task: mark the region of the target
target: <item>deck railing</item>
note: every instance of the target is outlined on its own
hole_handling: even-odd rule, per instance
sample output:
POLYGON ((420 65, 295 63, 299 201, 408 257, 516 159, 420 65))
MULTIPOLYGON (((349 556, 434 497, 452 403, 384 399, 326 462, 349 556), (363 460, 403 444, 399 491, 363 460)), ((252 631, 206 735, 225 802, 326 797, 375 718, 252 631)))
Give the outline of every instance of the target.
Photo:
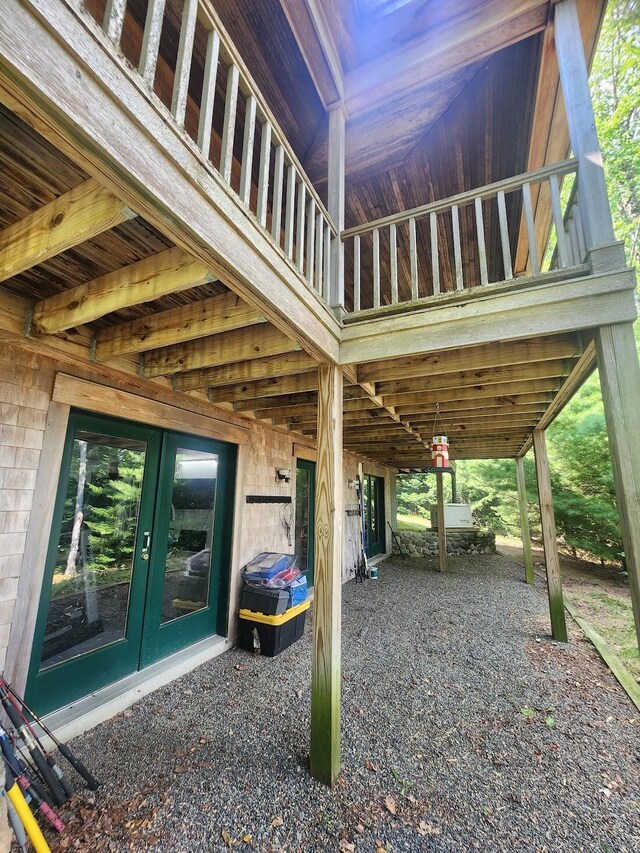
MULTIPOLYGON (((202 158, 217 171, 263 230, 281 249, 295 271, 326 301, 330 297, 331 241, 337 239, 337 230, 321 200, 217 16, 209 0, 149 0, 143 26, 127 7, 127 0, 107 0, 102 17, 100 0, 85 0, 85 6, 102 27, 117 49, 136 70, 150 91, 155 93, 178 126, 193 139, 202 158), (166 34, 176 27, 177 19, 179 31, 177 47, 166 34)), ((67 0, 72 5, 79 5, 77 0, 67 0)))
POLYGON ((345 278, 353 284, 351 308, 353 312, 411 301, 513 279, 518 275, 537 275, 555 268, 564 269, 579 265, 586 255, 586 246, 579 205, 577 160, 569 160, 345 230, 341 235, 345 245, 345 278), (546 197, 550 202, 553 229, 545 251, 541 236, 536 230, 535 207, 546 197), (515 255, 522 218, 522 236, 527 242, 526 269, 515 272, 515 255), (562 214, 562 197, 573 181, 566 214, 562 214))

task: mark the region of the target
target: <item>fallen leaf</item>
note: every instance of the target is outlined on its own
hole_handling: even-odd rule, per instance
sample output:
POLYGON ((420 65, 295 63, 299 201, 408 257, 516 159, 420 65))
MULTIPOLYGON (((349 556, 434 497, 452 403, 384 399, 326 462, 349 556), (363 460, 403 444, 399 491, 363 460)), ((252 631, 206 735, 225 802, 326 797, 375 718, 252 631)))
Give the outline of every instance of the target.
POLYGON ((377 772, 378 768, 370 761, 367 760, 364 765, 365 769, 366 769, 373 772, 377 772))
POLYGON ((129 709, 127 709, 123 711, 123 717, 127 717, 128 718, 132 717, 134 713, 133 710, 129 709))
POLYGON ((355 849, 355 845, 343 839, 340 842, 339 846, 339 850, 343 853, 352 853, 355 849))
POLYGON ((282 826, 284 822, 282 816, 278 816, 274 817, 271 823, 272 827, 278 827, 282 826))
POLYGON ((441 831, 439 828, 434 827, 429 823, 423 820, 421 820, 418 825, 417 829, 417 833, 423 836, 430 835, 439 835, 441 831))
POLYGON ((235 843, 229 833, 226 829, 223 829, 221 833, 222 838, 227 846, 230 847, 234 845, 235 843))
POLYGON ((363 824, 360 823, 356 826, 355 831, 359 834, 364 834, 365 830, 365 828, 363 824))
POLYGON ((242 838, 243 843, 251 844, 252 840, 252 837, 250 833, 246 833, 242 838))
POLYGON ((391 795, 387 795, 384 802, 387 809, 391 814, 396 815, 397 813, 397 805, 395 800, 391 795))

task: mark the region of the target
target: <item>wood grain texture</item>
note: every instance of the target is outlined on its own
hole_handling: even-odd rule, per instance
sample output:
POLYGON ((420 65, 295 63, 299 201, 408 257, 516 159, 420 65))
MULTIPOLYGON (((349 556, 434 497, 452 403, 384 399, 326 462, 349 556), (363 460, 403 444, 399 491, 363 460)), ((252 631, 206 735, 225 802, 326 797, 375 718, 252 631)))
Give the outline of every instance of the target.
POLYGON ((536 430, 533 437, 541 520, 546 567, 547 585, 552 634, 555 640, 566 643, 568 639, 564 608, 553 503, 546 445, 545 432, 541 430, 536 430))
POLYGON ((90 179, 0 232, 0 282, 5 280, 109 229, 136 215, 125 204, 95 180, 90 179))
POLYGON ((515 459, 517 491, 520 519, 521 531, 525 568, 525 579, 528 584, 533 584, 535 579, 533 557, 530 532, 529 519, 524 471, 523 459, 519 457, 515 459))
POLYGON ((640 368, 632 323, 599 327, 596 332, 596 341, 598 364, 612 464, 623 536, 625 557, 628 573, 638 645, 640 649, 640 443, 638 439, 638 415, 640 411, 640 368))
POLYGON ((437 519, 438 523, 438 554, 439 570, 442 574, 447 568, 445 511, 444 504, 444 494, 443 473, 436 473, 436 480, 437 519))
POLYGON ((317 367, 317 361, 305 352, 297 351, 273 357, 257 358, 249 361, 225 363, 218 367, 207 368, 180 373, 174 377, 174 388, 185 391, 201 388, 215 387, 247 381, 267 379, 272 377, 287 376, 313 370, 317 367))
POLYGON ((235 293, 226 293, 148 316, 131 322, 109 327, 98 333, 95 344, 95 359, 101 361, 127 353, 138 352, 183 342, 260 323, 265 319, 252 307, 246 304, 235 293))
POLYGON ((318 369, 318 427, 316 479, 314 579, 314 641, 312 666, 311 735, 310 769, 313 776, 326 784, 334 785, 340 770, 340 691, 341 669, 341 586, 343 503, 342 468, 342 372, 339 367, 322 365, 318 369))

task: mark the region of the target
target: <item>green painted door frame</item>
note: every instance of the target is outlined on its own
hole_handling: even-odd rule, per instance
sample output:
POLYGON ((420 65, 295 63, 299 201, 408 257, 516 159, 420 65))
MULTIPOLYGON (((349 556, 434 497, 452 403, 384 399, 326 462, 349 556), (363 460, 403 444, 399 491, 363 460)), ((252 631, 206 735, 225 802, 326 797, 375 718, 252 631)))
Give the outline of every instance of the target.
MULTIPOLYGON (((227 633, 230 549, 235 473, 236 447, 225 443, 183 435, 124 421, 72 411, 64 450, 26 688, 27 700, 42 714, 65 705, 147 666, 151 663, 209 635, 227 633), (135 444, 136 448, 144 447, 144 469, 141 475, 137 508, 132 508, 134 536, 130 557, 128 600, 121 596, 122 636, 101 646, 61 659, 41 668, 41 659, 48 626, 54 590, 58 588, 57 610, 61 616, 59 633, 65 629, 64 620, 71 621, 71 609, 78 610, 78 600, 71 598, 65 613, 64 592, 60 603, 61 533, 64 540, 63 516, 69 521, 70 485, 74 444, 78 437, 106 439, 99 447, 104 450, 135 444), (171 487, 177 447, 217 454, 218 460, 211 555, 211 573, 206 607, 161 624, 160 615, 171 512, 171 487)), ((97 593, 101 605, 112 586, 101 588, 98 580, 97 593)), ((93 524, 94 532, 100 530, 99 506, 93 524)), ((88 480, 87 489, 89 502, 96 486, 88 480)), ((87 621, 85 612, 76 622, 87 621)), ((71 500, 75 487, 75 480, 71 485, 71 500)))
POLYGON ((369 559, 385 552, 385 526, 386 522, 384 500, 384 478, 365 474, 364 481, 365 515, 366 535, 366 554, 369 559))
POLYGON ((316 463, 308 460, 298 459, 296 465, 296 496, 295 519, 295 542, 299 568, 306 569, 307 584, 309 588, 313 588, 314 578, 315 520, 315 497, 316 463), (304 495, 299 487, 304 479, 304 495))

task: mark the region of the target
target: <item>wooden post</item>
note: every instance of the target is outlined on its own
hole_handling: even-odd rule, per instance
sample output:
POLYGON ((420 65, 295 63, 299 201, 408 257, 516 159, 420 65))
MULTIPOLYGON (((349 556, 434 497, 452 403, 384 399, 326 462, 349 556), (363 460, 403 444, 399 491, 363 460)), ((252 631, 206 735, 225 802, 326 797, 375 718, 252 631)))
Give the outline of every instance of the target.
POLYGON ((437 507, 438 529, 439 572, 445 572, 447 568, 446 543, 446 534, 445 517, 444 500, 443 473, 436 473, 437 489, 437 507))
POLYGON ((533 442, 537 475, 540 510, 545 557, 548 594, 552 633, 554 639, 560 642, 568 642, 563 599, 552 495, 545 436, 545 431, 536 429, 533 433, 533 442))
POLYGON ((579 162, 578 178, 581 197, 584 201, 583 219, 588 250, 600 246, 612 244, 615 240, 599 142, 596 127, 588 80, 588 74, 576 5, 576 0, 558 0, 555 5, 554 35, 560 76, 572 149, 579 162))
POLYGON ((344 104, 339 103, 329 111, 328 154, 328 211, 338 231, 338 235, 331 245, 330 293, 326 294, 329 304, 340 319, 344 314, 344 247, 340 234, 344 230, 345 214, 345 120, 346 116, 344 104))
POLYGON ((324 784, 334 785, 340 770, 341 586, 342 560, 342 410, 343 382, 342 367, 323 364, 318 367, 318 420, 315 516, 314 611, 314 644, 312 668, 311 731, 310 769, 313 776, 324 784))
POLYGON ((518 499, 520 516, 521 532, 524 556, 525 568, 525 578, 527 583, 534 584, 534 569, 527 504, 526 489, 524 471, 523 458, 519 457, 515 459, 518 499))
POLYGON ((596 334, 597 359, 615 483, 622 529, 625 557, 628 572, 638 645, 640 649, 640 442, 638 438, 638 416, 640 412, 640 367, 632 323, 598 327, 596 334))

